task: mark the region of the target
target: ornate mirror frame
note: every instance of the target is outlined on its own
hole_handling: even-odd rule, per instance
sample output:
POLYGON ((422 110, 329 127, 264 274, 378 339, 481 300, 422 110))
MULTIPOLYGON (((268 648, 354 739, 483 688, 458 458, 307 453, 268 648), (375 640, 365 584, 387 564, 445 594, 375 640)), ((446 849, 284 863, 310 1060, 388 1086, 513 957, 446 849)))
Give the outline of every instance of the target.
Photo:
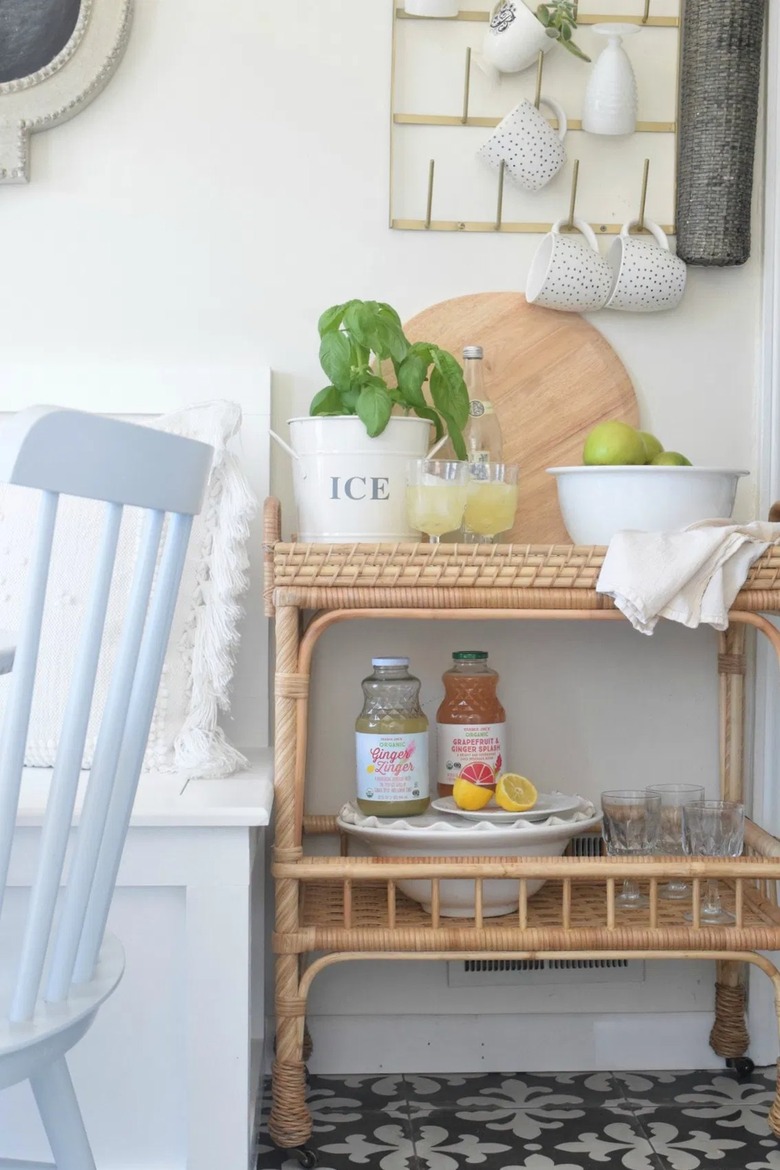
POLYGON ((70 38, 65 46, 48 64, 30 75, 0 84, 0 184, 17 184, 29 181, 29 144, 32 133, 49 129, 75 116, 99 94, 116 71, 128 42, 135 0, 81 0, 79 15, 70 38))

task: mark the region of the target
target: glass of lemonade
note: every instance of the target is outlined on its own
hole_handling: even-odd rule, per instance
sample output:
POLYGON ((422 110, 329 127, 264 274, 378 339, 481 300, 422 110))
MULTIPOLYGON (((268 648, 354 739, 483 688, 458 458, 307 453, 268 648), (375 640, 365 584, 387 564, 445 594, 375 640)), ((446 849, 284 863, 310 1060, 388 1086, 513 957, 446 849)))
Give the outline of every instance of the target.
POLYGON ((464 520, 465 538, 467 543, 493 542, 498 535, 512 528, 517 510, 519 465, 485 462, 469 465, 470 474, 464 520))
POLYGON ((438 543, 441 535, 459 529, 463 522, 469 476, 469 463, 451 460, 422 459, 409 461, 407 472, 406 506, 409 523, 414 528, 428 535, 431 542, 438 543))

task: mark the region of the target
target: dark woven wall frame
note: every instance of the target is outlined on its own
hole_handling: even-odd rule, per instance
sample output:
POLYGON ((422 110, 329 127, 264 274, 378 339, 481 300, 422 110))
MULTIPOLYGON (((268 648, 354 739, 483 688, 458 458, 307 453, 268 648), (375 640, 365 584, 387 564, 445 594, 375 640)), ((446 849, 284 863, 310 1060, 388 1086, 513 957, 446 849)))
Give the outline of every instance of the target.
POLYGON ((683 5, 677 195, 677 252, 688 264, 716 266, 740 265, 746 261, 750 255, 751 203, 765 5, 765 0, 686 0, 683 5))

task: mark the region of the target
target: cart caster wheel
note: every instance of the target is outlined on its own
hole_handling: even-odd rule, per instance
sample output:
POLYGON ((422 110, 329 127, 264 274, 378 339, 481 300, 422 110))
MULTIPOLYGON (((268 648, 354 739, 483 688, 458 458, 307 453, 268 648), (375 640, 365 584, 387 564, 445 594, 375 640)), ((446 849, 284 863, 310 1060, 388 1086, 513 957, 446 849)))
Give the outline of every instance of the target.
POLYGON ((288 1151, 288 1152, 297 1159, 303 1170, 314 1170, 318 1163, 318 1154, 313 1150, 307 1147, 299 1147, 288 1151))
POLYGON ((754 1063, 750 1058, 744 1057, 739 1057, 735 1058, 729 1058, 726 1062, 727 1066, 735 1071, 739 1081, 747 1080, 753 1073, 755 1069, 754 1063))

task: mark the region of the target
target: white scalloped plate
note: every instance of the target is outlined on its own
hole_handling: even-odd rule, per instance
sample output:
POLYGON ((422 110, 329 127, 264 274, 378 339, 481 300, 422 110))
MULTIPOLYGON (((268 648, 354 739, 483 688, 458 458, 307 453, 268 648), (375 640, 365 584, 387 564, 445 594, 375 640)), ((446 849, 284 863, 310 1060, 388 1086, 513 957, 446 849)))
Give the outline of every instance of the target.
POLYGON ((551 793, 539 793, 537 801, 532 809, 522 812, 515 812, 503 810, 492 804, 478 811, 463 810, 456 805, 453 797, 441 797, 431 801, 431 807, 439 812, 462 817, 471 820, 499 823, 511 823, 521 818, 527 821, 542 821, 551 816, 562 816, 581 808, 581 798, 557 792, 551 793))

